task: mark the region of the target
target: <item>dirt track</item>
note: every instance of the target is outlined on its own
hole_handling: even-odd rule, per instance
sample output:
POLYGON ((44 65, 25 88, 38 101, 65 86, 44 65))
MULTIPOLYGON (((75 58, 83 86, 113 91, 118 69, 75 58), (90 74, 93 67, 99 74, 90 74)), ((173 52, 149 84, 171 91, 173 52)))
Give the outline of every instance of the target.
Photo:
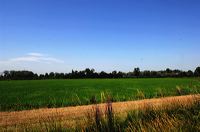
MULTIPOLYGON (((91 112, 97 106, 95 105, 89 105, 85 106, 68 107, 62 108, 49 108, 51 109, 45 108, 33 110, 27 110, 15 112, 0 112, 0 127, 15 126, 15 125, 26 124, 32 124, 37 123, 41 121, 47 121, 51 119, 64 120, 69 122, 69 125, 73 125, 78 120, 86 116, 88 112, 91 112)), ((126 114, 128 111, 138 109, 144 109, 150 106, 156 108, 166 108, 173 105, 170 104, 177 104, 184 105, 188 106, 192 104, 196 99, 200 100, 200 95, 187 95, 185 96, 168 97, 162 98, 152 99, 148 99, 136 101, 118 102, 112 104, 115 113, 118 114, 126 114)), ((105 111, 106 104, 98 104, 99 108, 103 111, 105 111)))

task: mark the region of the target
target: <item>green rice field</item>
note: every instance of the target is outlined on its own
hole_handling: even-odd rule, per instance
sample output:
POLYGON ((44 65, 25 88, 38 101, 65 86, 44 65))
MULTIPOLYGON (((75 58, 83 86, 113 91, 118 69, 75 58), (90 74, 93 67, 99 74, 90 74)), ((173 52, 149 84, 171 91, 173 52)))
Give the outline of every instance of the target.
POLYGON ((40 108, 47 107, 61 107, 78 105, 82 105, 94 103, 98 103, 105 102, 107 97, 108 96, 112 97, 112 101, 119 101, 134 100, 146 98, 153 98, 167 96, 172 96, 188 94, 196 93, 200 93, 200 80, 197 78, 137 78, 133 79, 79 79, 57 80, 16 80, 6 81, 0 81, 0 111, 8 111, 19 110, 40 108))

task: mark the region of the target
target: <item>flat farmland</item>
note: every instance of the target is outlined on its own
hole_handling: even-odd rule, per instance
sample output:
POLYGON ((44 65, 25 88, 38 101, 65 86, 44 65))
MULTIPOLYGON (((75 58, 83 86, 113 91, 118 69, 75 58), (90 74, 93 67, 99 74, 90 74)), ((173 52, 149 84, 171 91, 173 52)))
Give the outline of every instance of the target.
POLYGON ((136 78, 134 79, 77 79, 55 80, 22 80, 0 81, 0 111, 9 111, 29 109, 42 108, 63 107, 68 106, 83 105, 95 103, 104 103, 109 95, 113 101, 121 101, 134 100, 146 98, 155 98, 167 96, 185 95, 188 94, 199 93, 200 89, 200 82, 198 78, 136 78))

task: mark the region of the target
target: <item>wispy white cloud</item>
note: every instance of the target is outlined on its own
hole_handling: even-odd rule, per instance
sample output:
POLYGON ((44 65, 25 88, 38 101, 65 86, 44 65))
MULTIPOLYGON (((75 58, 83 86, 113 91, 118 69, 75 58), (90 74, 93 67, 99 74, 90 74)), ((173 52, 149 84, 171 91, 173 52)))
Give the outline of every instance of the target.
POLYGON ((1 65, 3 62, 3 64, 7 64, 19 62, 30 62, 45 63, 64 63, 64 61, 53 57, 50 57, 50 56, 39 53, 29 53, 26 55, 21 57, 13 58, 3 61, 0 61, 1 65))
POLYGON ((44 56, 44 55, 40 53, 35 53, 34 52, 26 54, 32 56, 38 56, 36 57, 40 56, 38 57, 44 56))

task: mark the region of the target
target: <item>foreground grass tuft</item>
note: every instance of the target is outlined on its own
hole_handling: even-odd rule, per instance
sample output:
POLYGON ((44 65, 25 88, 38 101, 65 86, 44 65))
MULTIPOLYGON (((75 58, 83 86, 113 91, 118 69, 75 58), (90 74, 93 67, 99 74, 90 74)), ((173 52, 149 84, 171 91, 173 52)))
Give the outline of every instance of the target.
POLYGON ((127 117, 124 118, 126 119, 121 118, 117 118, 114 114, 112 106, 112 103, 107 103, 106 110, 103 116, 100 110, 97 105, 95 111, 95 118, 92 120, 93 117, 89 116, 91 117, 87 120, 94 121, 89 123, 86 127, 76 129, 79 130, 89 132, 94 132, 92 131, 101 132, 115 132, 120 131, 125 132, 129 131, 131 132, 133 131, 137 132, 158 131, 162 132, 169 131, 187 131, 196 132, 200 131, 200 102, 198 99, 193 105, 189 106, 180 105, 176 105, 172 104, 174 106, 170 106, 170 108, 159 109, 155 109, 149 105, 143 110, 137 110, 129 112, 128 111, 127 117))

